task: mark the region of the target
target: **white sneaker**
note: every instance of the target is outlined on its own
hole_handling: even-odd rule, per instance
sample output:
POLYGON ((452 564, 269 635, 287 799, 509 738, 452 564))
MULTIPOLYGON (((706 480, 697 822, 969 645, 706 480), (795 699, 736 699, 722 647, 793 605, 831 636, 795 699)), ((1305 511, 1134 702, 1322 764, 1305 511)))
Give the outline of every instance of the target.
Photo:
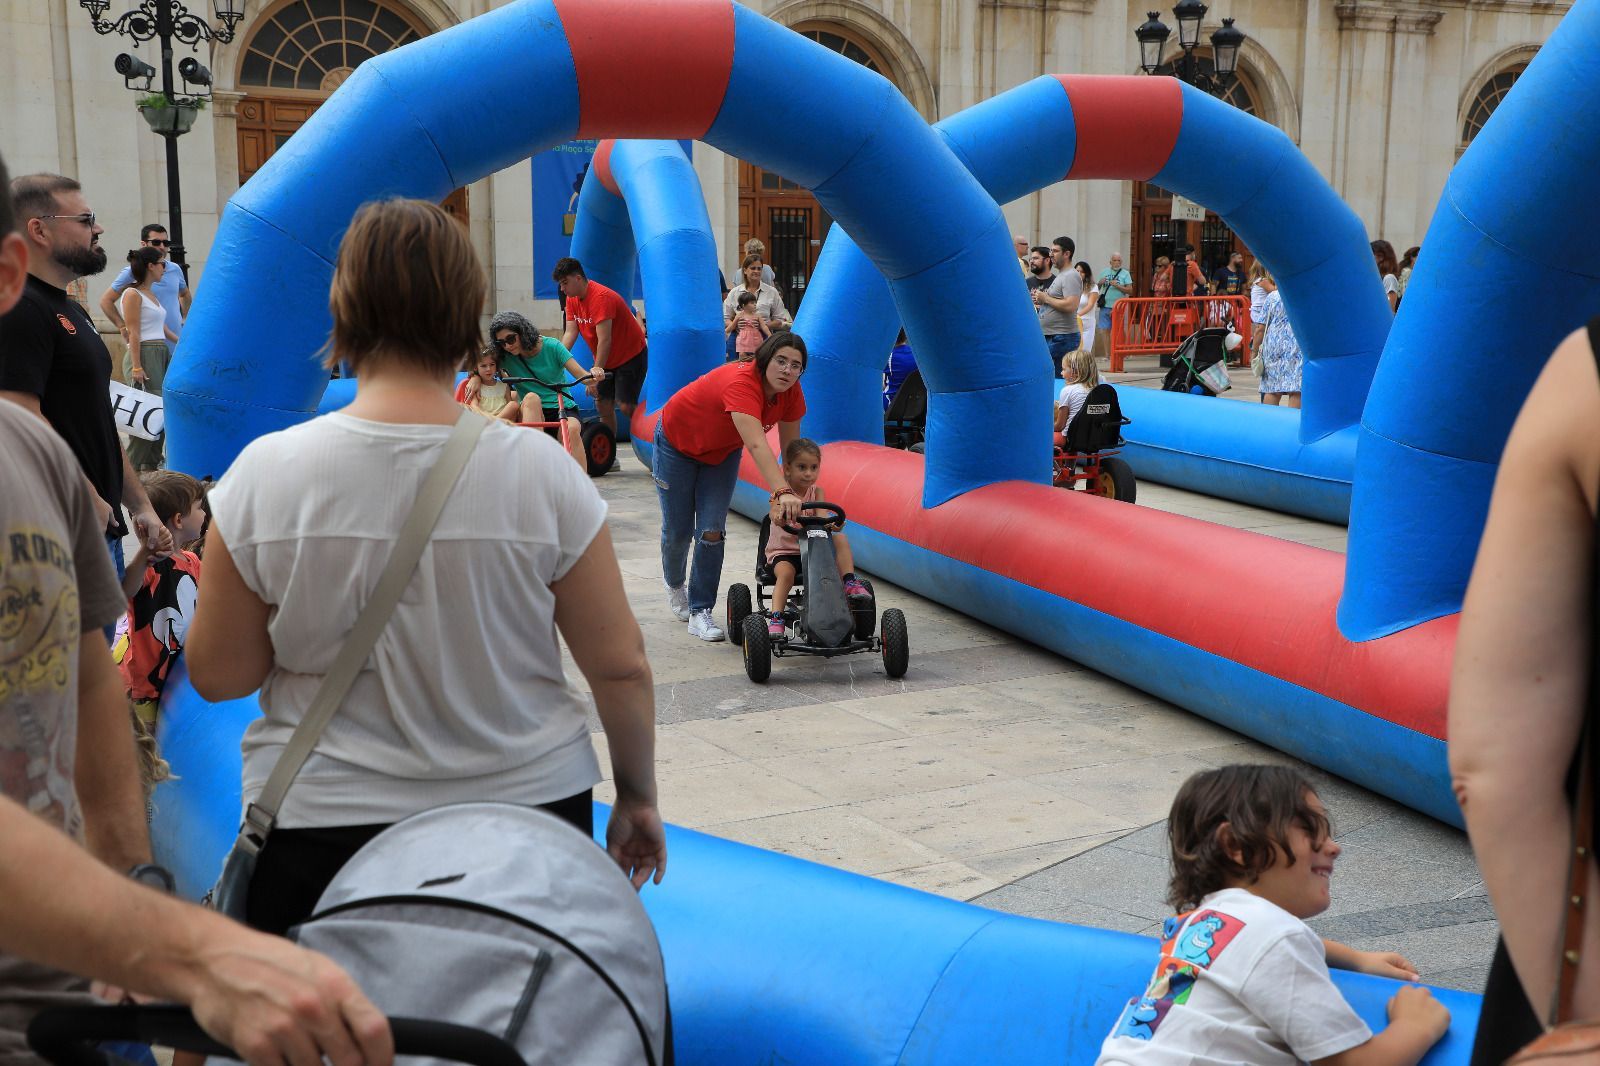
POLYGON ((688 624, 688 634, 708 642, 717 642, 726 640, 724 631, 714 621, 712 612, 709 608, 691 612, 688 624))
POLYGON ((680 621, 688 621, 690 617, 689 601, 686 586, 672 587, 668 585, 667 589, 670 609, 673 615, 680 621))

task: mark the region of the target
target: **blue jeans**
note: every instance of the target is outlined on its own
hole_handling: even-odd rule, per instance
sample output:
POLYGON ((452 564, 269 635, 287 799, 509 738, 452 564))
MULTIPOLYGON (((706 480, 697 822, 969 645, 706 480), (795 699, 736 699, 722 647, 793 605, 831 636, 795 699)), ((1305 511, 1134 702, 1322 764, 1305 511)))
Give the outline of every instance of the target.
POLYGON ((1045 335, 1054 367, 1054 376, 1059 379, 1062 375, 1062 361, 1065 356, 1077 350, 1080 345, 1080 333, 1075 332, 1066 334, 1045 335))
MULTIPOLYGON (((109 553, 113 562, 117 578, 120 584, 126 573, 123 545, 120 537, 107 535, 107 541, 109 553)), ((108 644, 114 644, 116 623, 105 627, 103 631, 108 644)))
POLYGON ((663 577, 670 588, 683 586, 691 541, 695 550, 687 588, 691 611, 712 609, 716 602, 724 555, 726 517, 737 480, 743 448, 737 449, 719 464, 710 465, 684 455, 667 442, 659 419, 655 431, 652 469, 662 513, 661 554, 663 577), (706 533, 718 534, 713 540, 706 539, 706 533))
POLYGON ((1097 331, 1109 331, 1111 327, 1112 308, 1114 305, 1098 308, 1097 325, 1097 331))

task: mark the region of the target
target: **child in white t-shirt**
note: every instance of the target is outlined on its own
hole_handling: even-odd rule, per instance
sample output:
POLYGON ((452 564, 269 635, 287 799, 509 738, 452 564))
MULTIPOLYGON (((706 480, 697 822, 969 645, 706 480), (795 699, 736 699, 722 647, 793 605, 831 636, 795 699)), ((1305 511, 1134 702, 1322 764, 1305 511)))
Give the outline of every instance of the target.
POLYGON ((1089 391, 1100 383, 1097 362, 1090 348, 1084 346, 1071 353, 1063 360, 1062 373, 1065 383, 1057 398, 1054 419, 1055 432, 1064 434, 1071 422, 1081 411, 1089 391))
POLYGON ((1341 848, 1333 841, 1326 812, 1308 781, 1298 771, 1282 766, 1238 765, 1196 773, 1180 788, 1168 819, 1173 871, 1168 900, 1181 912, 1164 923, 1160 954, 1151 982, 1142 995, 1130 1000, 1103 1045, 1097 1066, 1249 1063, 1256 1066, 1305 1062, 1338 1066, 1414 1066, 1449 1028, 1449 1012, 1422 986, 1403 987, 1388 1003, 1389 1025, 1375 1036, 1349 1006, 1329 977, 1329 965, 1411 981, 1417 980, 1414 966, 1397 953, 1361 952, 1318 937, 1303 921, 1328 909, 1331 874, 1341 848))

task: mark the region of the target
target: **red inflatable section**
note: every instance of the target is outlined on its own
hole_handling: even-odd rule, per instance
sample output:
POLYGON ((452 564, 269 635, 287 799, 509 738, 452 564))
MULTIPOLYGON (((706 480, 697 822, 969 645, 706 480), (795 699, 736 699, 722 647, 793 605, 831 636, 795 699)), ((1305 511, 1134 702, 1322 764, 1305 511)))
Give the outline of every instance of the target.
POLYGON ((722 104, 732 69, 735 33, 733 5, 724 0, 554 0, 575 64, 579 96, 579 137, 700 138, 709 130, 722 104))
MULTIPOLYGON (((850 521, 1191 645, 1434 738, 1444 740, 1446 700, 1458 618, 1439 619, 1380 640, 1353 644, 1338 633, 1334 617, 1343 579, 1344 557, 1337 553, 1159 511, 1044 486, 1012 482, 976 489, 930 511, 921 507, 922 461, 916 454, 858 442, 840 442, 824 446, 826 491, 849 513, 850 521), (1068 559, 1092 559, 1090 565, 1070 565, 1068 559)), ((746 455, 740 477, 758 485, 754 463, 746 455)))
POLYGON ((623 196, 610 168, 610 159, 615 143, 614 139, 605 139, 598 144, 591 165, 591 173, 596 176, 606 190, 619 197, 623 196))
POLYGON ((1166 165, 1176 144, 1182 121, 1182 87, 1176 78, 1141 76, 1090 76, 1058 75, 1071 103, 1078 147, 1067 179, 1101 178, 1150 180, 1166 165))

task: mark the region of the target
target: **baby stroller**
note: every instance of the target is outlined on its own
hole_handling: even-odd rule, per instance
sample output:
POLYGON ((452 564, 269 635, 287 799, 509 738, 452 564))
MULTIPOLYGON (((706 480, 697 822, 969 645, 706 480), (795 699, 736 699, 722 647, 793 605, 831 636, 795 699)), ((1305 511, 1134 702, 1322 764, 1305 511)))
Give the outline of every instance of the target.
POLYGON ((1224 326, 1201 328, 1187 338, 1174 353, 1172 367, 1163 380, 1162 390, 1209 396, 1214 396, 1229 387, 1224 360, 1226 356, 1226 340, 1231 330, 1224 326))
MULTIPOLYGON (((293 940, 329 956, 348 972, 379 1009, 390 1015, 442 1023, 492 1056, 457 1054, 436 1043, 413 1052, 475 1062, 478 1066, 589 1063, 661 1066, 671 1062, 670 1027, 663 962, 652 925, 631 885, 605 851, 567 823, 543 810, 511 804, 484 802, 448 805, 413 815, 379 834, 344 866, 325 890, 312 917, 290 931, 293 940)), ((81 1041, 96 1032, 101 1039, 153 1038, 152 1032, 106 1034, 77 1018, 63 1034, 81 1041)), ((89 1064, 82 1054, 54 1061, 89 1064)), ((112 1008, 89 1008, 90 1022, 112 1008)))

